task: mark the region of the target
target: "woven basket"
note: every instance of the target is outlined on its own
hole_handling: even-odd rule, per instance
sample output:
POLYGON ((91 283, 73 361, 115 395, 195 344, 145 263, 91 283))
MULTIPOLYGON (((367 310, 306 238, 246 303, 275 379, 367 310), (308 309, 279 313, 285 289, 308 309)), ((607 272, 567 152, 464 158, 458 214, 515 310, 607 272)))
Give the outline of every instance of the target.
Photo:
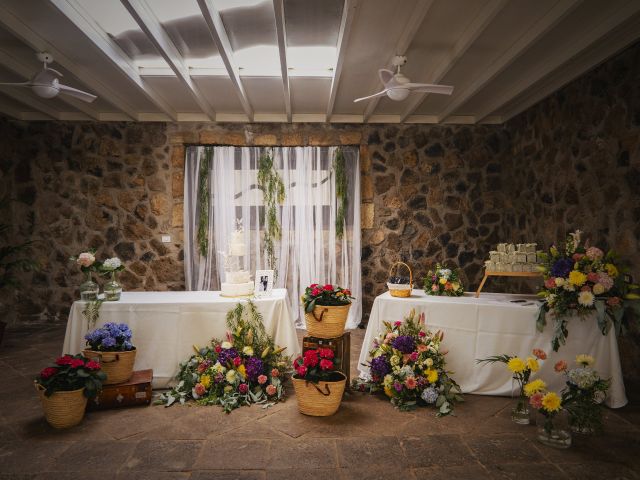
POLYGON ((339 306, 329 306, 317 305, 312 312, 305 314, 307 332, 309 336, 320 338, 334 338, 339 337, 344 333, 344 329, 350 308, 351 304, 339 306))
POLYGON ((102 371, 106 374, 107 378, 103 383, 105 385, 118 384, 128 381, 132 376, 136 355, 136 349, 128 351, 106 352, 96 351, 85 349, 83 352, 84 356, 95 360, 100 363, 102 371))
POLYGON ((301 379, 294 378, 292 379, 300 413, 311 416, 329 416, 335 414, 339 408, 345 388, 346 378, 341 372, 334 372, 341 376, 342 380, 329 382, 321 381, 317 384, 301 379))
POLYGON ((87 397, 84 396, 84 388, 71 391, 59 391, 54 393, 48 397, 44 393, 46 389, 41 385, 36 383, 35 386, 40 398, 44 412, 46 420, 52 427, 60 429, 69 428, 79 424, 83 419, 87 403, 87 397))
POLYGON ((411 268, 405 263, 401 262, 395 262, 391 267, 389 273, 389 277, 391 277, 395 269, 404 266, 409 272, 410 282, 408 285, 404 284, 397 284, 387 283, 389 290, 391 296, 396 297, 403 298, 407 298, 411 296, 413 284, 413 277, 411 268))

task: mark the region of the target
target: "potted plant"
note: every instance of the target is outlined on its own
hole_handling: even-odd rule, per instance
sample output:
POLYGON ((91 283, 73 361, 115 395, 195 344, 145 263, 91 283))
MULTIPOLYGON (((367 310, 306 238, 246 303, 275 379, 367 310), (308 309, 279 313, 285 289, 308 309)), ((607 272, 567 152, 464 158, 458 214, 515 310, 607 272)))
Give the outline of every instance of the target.
POLYGON ((35 385, 40 397, 47 422, 54 428, 69 428, 81 422, 83 418, 88 398, 94 397, 101 389, 105 376, 98 363, 79 354, 74 356, 70 355, 65 355, 57 359, 54 365, 43 369, 35 380, 35 385))
POLYGON ((306 326, 309 335, 320 338, 334 338, 342 336, 353 297, 352 298, 350 290, 329 284, 322 286, 318 284, 313 284, 306 288, 302 300, 305 310, 306 326))
POLYGON ((130 379, 132 374, 136 355, 136 349, 131 342, 132 332, 127 324, 108 323, 103 326, 87 334, 85 338, 88 347, 82 352, 88 357, 97 360, 100 364, 102 369, 106 375, 105 384, 115 384, 124 382, 130 379))
POLYGON ((293 377, 294 388, 298 404, 298 408, 301 413, 312 416, 331 416, 339 409, 346 382, 346 376, 342 373, 337 371, 333 360, 334 354, 332 350, 328 348, 309 349, 294 361, 295 373, 293 377))

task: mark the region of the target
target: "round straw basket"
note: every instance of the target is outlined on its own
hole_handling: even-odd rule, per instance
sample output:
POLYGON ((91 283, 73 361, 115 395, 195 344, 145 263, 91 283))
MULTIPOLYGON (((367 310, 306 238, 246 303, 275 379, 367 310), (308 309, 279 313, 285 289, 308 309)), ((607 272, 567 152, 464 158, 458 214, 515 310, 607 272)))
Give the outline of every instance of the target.
POLYGON ((128 351, 106 352, 96 351, 85 349, 82 353, 87 357, 93 359, 99 362, 103 371, 107 377, 103 384, 106 385, 122 383, 127 381, 131 378, 136 356, 136 349, 128 351))
POLYGON ((337 306, 330 306, 316 305, 313 311, 305 314, 307 332, 309 336, 321 338, 334 338, 339 337, 344 333, 344 329, 351 304, 337 306))
POLYGON ((35 383, 41 401, 46 420, 52 427, 60 429, 69 428, 80 423, 83 419, 87 402, 87 398, 84 395, 84 388, 71 391, 59 391, 54 393, 48 397, 44 393, 46 389, 42 385, 35 383))
POLYGON ((390 278, 396 269, 399 269, 403 266, 408 270, 410 279, 409 284, 399 284, 387 283, 389 290, 391 296, 396 297, 403 298, 407 298, 411 296, 413 284, 413 277, 411 268, 405 263, 401 262, 395 262, 391 267, 389 273, 390 278))
POLYGON ((294 378, 292 379, 300 413, 311 416, 329 416, 335 414, 339 408, 345 388, 346 378, 341 372, 335 372, 336 376, 340 375, 343 379, 336 381, 321 381, 317 384, 301 379, 294 378))

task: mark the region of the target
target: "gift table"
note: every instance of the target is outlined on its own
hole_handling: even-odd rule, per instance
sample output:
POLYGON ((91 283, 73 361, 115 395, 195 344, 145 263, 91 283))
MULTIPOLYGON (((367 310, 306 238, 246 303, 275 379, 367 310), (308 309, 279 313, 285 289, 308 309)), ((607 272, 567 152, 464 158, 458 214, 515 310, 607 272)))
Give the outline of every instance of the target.
MULTIPOLYGON (((220 292, 202 291, 180 292, 123 292, 121 300, 116 302, 103 302, 96 327, 108 322, 127 323, 133 331, 133 342, 138 349, 135 365, 135 370, 154 369, 153 388, 166 388, 178 371, 179 363, 187 359, 193 352, 193 346, 204 346, 214 337, 222 339, 226 332, 226 315, 238 302, 247 301, 241 298, 226 298, 220 296, 220 292)), ((285 289, 274 289, 271 296, 253 299, 261 315, 267 332, 278 346, 286 347, 286 355, 296 355, 301 352, 285 289)), ((76 301, 72 306, 66 330, 63 353, 80 353, 85 346, 84 337, 88 330, 87 321, 82 313, 86 302, 76 301)))
POLYGON ((419 313, 425 312, 427 327, 431 330, 440 330, 444 332, 443 349, 449 351, 446 357, 447 367, 464 393, 492 395, 510 395, 512 386, 510 373, 503 363, 476 365, 476 359, 499 354, 509 354, 524 357, 531 355, 532 348, 541 348, 549 355, 534 378, 543 378, 551 390, 559 390, 564 386, 565 376, 555 372, 553 366, 558 360, 565 359, 571 367, 576 355, 584 353, 594 356, 596 360, 595 367, 602 377, 612 379, 606 404, 615 409, 627 404, 616 337, 612 330, 604 337, 598 328, 594 317, 571 318, 568 325, 569 333, 566 345, 561 346, 557 353, 551 350, 552 319, 547 315, 548 324, 543 332, 536 331, 536 321, 539 305, 536 296, 485 293, 476 299, 473 293, 467 293, 462 297, 444 297, 428 296, 421 290, 414 290, 411 298, 394 298, 387 292, 375 298, 359 360, 359 370, 365 377, 369 372, 368 367, 361 365, 369 360, 368 355, 373 340, 384 328, 382 321, 399 321, 413 308, 419 313), (522 303, 514 303, 513 300, 526 300, 522 303))

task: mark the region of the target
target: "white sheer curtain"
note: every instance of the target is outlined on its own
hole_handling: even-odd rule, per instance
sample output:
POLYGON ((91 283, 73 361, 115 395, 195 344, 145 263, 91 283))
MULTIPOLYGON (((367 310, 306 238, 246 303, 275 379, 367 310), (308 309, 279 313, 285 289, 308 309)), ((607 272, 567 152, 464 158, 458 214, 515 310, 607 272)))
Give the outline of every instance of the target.
MULTIPOLYGON (((274 163, 285 185, 286 199, 278 214, 282 229, 282 238, 276 245, 278 278, 274 287, 288 289, 292 310, 300 326, 304 326, 304 317, 300 304, 300 297, 306 286, 312 283, 331 283, 350 288, 356 298, 350 311, 347 328, 354 328, 359 324, 362 312, 361 296, 360 239, 360 185, 358 148, 343 147, 348 181, 349 200, 343 238, 336 238, 335 219, 337 207, 335 196, 335 177, 331 171, 336 147, 283 147, 273 149, 274 163)), ((246 248, 245 267, 254 273, 256 269, 269 269, 261 253, 263 231, 260 222, 262 206, 262 193, 257 187, 257 165, 262 149, 255 147, 188 147, 185 168, 185 274, 187 290, 218 290, 224 274, 222 251, 226 251, 230 233, 234 230, 237 218, 243 221, 246 248), (199 166, 205 153, 205 148, 213 148, 213 156, 209 171, 210 200, 209 217, 209 240, 207 257, 200 256, 196 235, 199 208, 197 191, 199 166)))

